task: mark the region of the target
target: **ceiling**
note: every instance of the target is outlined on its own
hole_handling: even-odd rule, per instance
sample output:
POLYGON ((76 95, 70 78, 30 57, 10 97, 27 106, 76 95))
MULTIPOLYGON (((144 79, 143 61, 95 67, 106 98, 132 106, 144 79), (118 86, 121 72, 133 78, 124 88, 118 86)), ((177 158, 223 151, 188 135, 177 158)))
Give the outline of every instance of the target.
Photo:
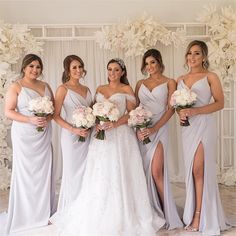
POLYGON ((9 1, 0 0, 0 20, 10 23, 42 24, 70 24, 101 23, 110 23, 117 22, 118 20, 134 18, 141 15, 145 12, 158 18, 164 23, 183 22, 194 22, 197 16, 201 11, 203 6, 211 3, 217 6, 226 6, 230 5, 236 8, 236 0, 66 0, 62 1, 54 0, 7 0, 9 1))

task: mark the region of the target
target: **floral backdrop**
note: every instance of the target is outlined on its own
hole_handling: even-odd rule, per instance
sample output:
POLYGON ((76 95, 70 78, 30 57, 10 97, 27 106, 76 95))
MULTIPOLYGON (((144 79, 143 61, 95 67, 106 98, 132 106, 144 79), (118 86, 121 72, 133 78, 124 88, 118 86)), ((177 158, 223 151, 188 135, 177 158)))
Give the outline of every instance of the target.
POLYGON ((210 5, 205 7, 203 13, 199 16, 197 20, 203 23, 205 23, 208 28, 208 35, 211 37, 208 43, 209 53, 209 58, 211 65, 212 69, 218 74, 222 81, 224 87, 228 87, 230 80, 235 80, 236 70, 236 10, 231 7, 225 7, 218 9, 214 6, 210 5))
MULTIPOLYGON (((96 32, 95 37, 98 44, 105 50, 109 50, 114 51, 123 50, 126 57, 135 57, 143 54, 144 51, 160 42, 166 45, 172 44, 177 46, 186 42, 186 31, 182 28, 178 28, 174 31, 169 30, 162 24, 157 21, 154 17, 145 15, 133 21, 129 20, 125 22, 110 26, 104 26, 101 31, 96 32)), ((236 68, 236 11, 230 7, 226 7, 219 9, 213 6, 209 6, 204 8, 197 20, 205 24, 208 30, 209 40, 207 43, 209 48, 209 59, 213 70, 217 72, 225 89, 229 86, 231 80, 235 80, 236 68)), ((42 50, 42 42, 37 41, 30 32, 30 30, 27 25, 21 25, 17 24, 13 25, 4 23, 0 21, 0 110, 3 111, 4 99, 7 87, 18 77, 18 74, 12 70, 12 65, 19 62, 19 60, 24 54, 31 53, 41 54, 42 50)), ((7 141, 9 134, 11 123, 1 112, 0 117, 0 189, 4 189, 8 188, 10 184, 11 164, 12 150, 7 141)), ((231 168, 222 172, 219 168, 219 182, 229 185, 236 185, 236 170, 231 168)))
POLYGON ((168 30, 165 26, 158 22, 155 18, 144 13, 142 17, 139 18, 132 21, 128 20, 124 23, 122 23, 110 26, 104 26, 101 31, 96 32, 95 36, 96 38, 96 42, 99 43, 100 47, 106 50, 116 51, 120 50, 124 50, 126 56, 133 56, 133 57, 141 55, 149 48, 156 46, 158 41, 167 46, 173 43, 176 47, 177 46, 184 43, 186 39, 185 35, 186 33, 183 28, 177 28, 175 32, 168 30))

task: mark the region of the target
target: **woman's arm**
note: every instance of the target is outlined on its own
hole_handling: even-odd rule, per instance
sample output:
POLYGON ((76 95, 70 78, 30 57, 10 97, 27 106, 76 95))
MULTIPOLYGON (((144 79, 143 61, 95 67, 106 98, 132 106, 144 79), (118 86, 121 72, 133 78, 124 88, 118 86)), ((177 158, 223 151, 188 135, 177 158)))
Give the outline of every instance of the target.
POLYGON ((224 105, 224 96, 222 87, 220 81, 218 77, 215 73, 210 72, 207 76, 208 81, 211 91, 214 101, 214 102, 201 107, 194 107, 180 110, 180 117, 181 119, 185 119, 186 116, 190 117, 195 115, 204 114, 209 114, 217 111, 223 109, 224 105))
MULTIPOLYGON (((51 95, 51 100, 53 104, 54 108, 55 106, 55 101, 53 93, 51 88, 48 83, 45 83, 45 86, 47 86, 51 95)), ((47 122, 51 121, 53 118, 53 114, 49 115, 46 117, 47 122)))
POLYGON ((45 117, 27 116, 22 114, 17 111, 16 110, 18 100, 18 96, 21 90, 20 85, 19 86, 16 82, 9 87, 9 88, 5 96, 5 116, 12 120, 25 123, 30 123, 40 127, 44 127, 45 126, 47 122, 45 117))
POLYGON ((135 90, 135 94, 137 106, 139 105, 140 101, 138 95, 139 90, 141 85, 142 85, 143 81, 144 80, 139 80, 136 85, 135 90))

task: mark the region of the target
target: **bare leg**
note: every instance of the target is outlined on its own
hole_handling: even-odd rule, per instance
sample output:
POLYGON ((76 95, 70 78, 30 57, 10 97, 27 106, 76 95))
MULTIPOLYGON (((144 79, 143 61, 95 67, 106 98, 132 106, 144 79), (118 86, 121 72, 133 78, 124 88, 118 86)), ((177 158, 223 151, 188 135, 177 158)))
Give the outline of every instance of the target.
POLYGON ((164 210, 164 183, 163 179, 164 179, 163 175, 164 169, 163 171, 164 163, 164 153, 163 146, 161 142, 159 142, 154 153, 154 156, 152 162, 151 169, 153 178, 155 183, 162 207, 164 210))
POLYGON ((200 143, 196 151, 194 159, 193 168, 193 174, 195 189, 195 200, 196 198, 195 206, 195 210, 191 224, 189 228, 187 228, 191 231, 195 231, 199 230, 199 226, 201 210, 202 202, 203 187, 204 181, 204 151, 202 143, 200 143))

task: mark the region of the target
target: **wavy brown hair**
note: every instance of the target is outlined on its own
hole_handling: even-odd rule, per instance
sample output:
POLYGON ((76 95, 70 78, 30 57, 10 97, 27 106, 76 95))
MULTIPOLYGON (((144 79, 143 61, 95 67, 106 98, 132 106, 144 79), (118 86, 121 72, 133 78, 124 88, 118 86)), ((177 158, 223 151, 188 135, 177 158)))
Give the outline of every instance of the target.
MULTIPOLYGON (((108 63, 107 66, 107 70, 109 65, 109 64, 113 63, 117 63, 120 67, 124 73, 121 77, 120 80, 120 82, 124 84, 129 85, 129 82, 127 76, 127 70, 125 65, 122 59, 116 58, 115 59, 111 59, 108 63)), ((109 77, 108 80, 109 82, 109 77)))
POLYGON ((146 72, 145 70, 146 66, 146 58, 151 56, 151 57, 155 58, 155 59, 157 62, 160 68, 161 73, 163 73, 165 68, 160 51, 156 49, 150 49, 146 51, 143 56, 142 61, 141 67, 141 71, 144 75, 146 72))
POLYGON ((204 59, 202 63, 202 65, 204 69, 208 69, 210 64, 208 58, 208 49, 207 44, 203 41, 197 40, 193 40, 195 41, 192 41, 188 44, 185 55, 185 67, 189 69, 189 67, 187 63, 187 57, 189 52, 192 47, 196 45, 200 47, 203 55, 204 59))
POLYGON ((64 59, 63 64, 64 70, 62 76, 62 83, 66 83, 70 79, 69 75, 70 71, 70 65, 72 61, 78 61, 81 65, 83 69, 84 73, 85 76, 87 72, 84 68, 84 63, 83 61, 79 56, 75 55, 69 55, 64 59))
POLYGON ((24 70, 30 63, 34 61, 38 61, 41 68, 41 73, 42 75, 43 68, 43 64, 41 58, 35 54, 29 54, 25 55, 25 56, 22 61, 21 69, 20 71, 22 75, 23 78, 25 74, 24 71, 24 70))

